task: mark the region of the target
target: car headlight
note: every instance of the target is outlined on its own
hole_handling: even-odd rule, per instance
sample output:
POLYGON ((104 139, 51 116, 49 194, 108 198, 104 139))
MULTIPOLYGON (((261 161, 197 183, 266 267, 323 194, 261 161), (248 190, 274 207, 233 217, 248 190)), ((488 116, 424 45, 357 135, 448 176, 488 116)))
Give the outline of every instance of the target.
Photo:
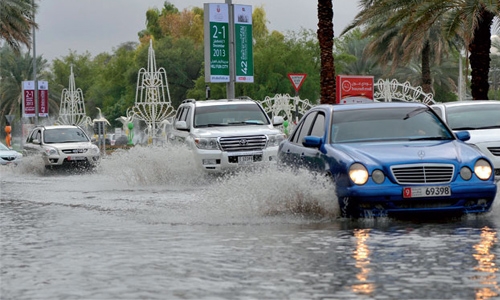
POLYGON ((383 171, 380 170, 376 170, 372 172, 372 179, 375 183, 379 184, 383 183, 385 179, 385 175, 384 175, 383 171))
POLYGON ((90 153, 96 155, 100 153, 100 151, 98 147, 94 145, 92 145, 90 149, 90 153))
POLYGON ((467 181, 471 179, 472 177, 472 171, 467 167, 462 167, 460 171, 460 174, 461 178, 467 181))
POLYGON ((282 133, 278 134, 274 134, 268 135, 268 147, 275 147, 279 146, 282 141, 286 138, 284 134, 282 133))
POLYGON ((474 172, 478 178, 482 180, 486 180, 490 178, 492 174, 492 168, 490 164, 485 160, 483 159, 479 159, 475 164, 474 168, 474 172))
POLYGON ((219 148, 217 138, 195 138, 194 140, 196 147, 200 149, 211 150, 216 150, 219 148))
POLYGON ((354 163, 349 169, 349 176, 350 178, 355 184, 362 185, 366 183, 368 179, 368 172, 367 170, 362 164, 358 163, 354 163))
POLYGON ((49 147, 45 147, 47 148, 44 148, 44 152, 47 156, 56 155, 58 154, 58 152, 56 148, 49 147))

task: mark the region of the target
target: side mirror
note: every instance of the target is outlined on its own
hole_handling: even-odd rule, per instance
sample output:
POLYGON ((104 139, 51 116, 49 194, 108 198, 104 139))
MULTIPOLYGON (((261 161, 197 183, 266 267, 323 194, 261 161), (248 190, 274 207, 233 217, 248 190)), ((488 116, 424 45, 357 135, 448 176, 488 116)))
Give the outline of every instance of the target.
POLYGON ((186 131, 189 129, 187 125, 186 121, 178 121, 176 122, 175 123, 175 127, 177 130, 181 130, 186 131))
POLYGON ((310 148, 320 148, 321 144, 322 146, 323 141, 321 137, 313 136, 307 136, 305 137, 304 137, 302 142, 303 146, 310 148))
POLYGON ((276 126, 282 125, 284 122, 284 118, 281 116, 274 116, 273 119, 273 125, 276 126))
POLYGON ((33 138, 32 143, 37 144, 41 144, 41 143, 38 139, 34 139, 33 138))
POLYGON ((467 142, 470 138, 470 133, 467 131, 459 131, 455 133, 455 134, 457 138, 458 139, 465 142, 466 140, 467 142))

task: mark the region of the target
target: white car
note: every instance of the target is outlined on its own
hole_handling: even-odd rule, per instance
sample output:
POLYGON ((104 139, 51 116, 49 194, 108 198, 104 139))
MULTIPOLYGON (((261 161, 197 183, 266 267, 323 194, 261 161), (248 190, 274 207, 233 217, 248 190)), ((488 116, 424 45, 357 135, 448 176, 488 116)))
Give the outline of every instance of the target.
POLYGON ((56 125, 54 126, 36 126, 29 134, 23 147, 23 151, 25 155, 41 155, 46 168, 66 166, 71 167, 95 167, 99 162, 101 157, 99 148, 91 142, 91 140, 84 130, 80 126, 66 125, 56 125))
POLYGON ((493 163, 495 170, 495 177, 498 182, 500 179, 500 101, 494 100, 471 100, 469 101, 462 101, 441 103, 435 104, 431 106, 442 118, 449 126, 453 131, 461 131, 465 130, 469 131, 471 138, 466 142, 479 148, 493 163))
POLYGON ((22 154, 16 151, 9 148, 2 143, 0 143, 0 165, 8 165, 12 164, 15 165, 19 164, 22 160, 22 154))
POLYGON ((283 123, 283 117, 275 116, 272 121, 259 103, 251 99, 217 100, 196 101, 192 99, 183 100, 177 111, 172 130, 168 134, 169 141, 186 143, 193 152, 196 163, 200 168, 209 173, 217 173, 234 170, 243 167, 264 165, 271 163, 276 163, 278 146, 285 139, 285 135, 278 129, 274 127, 283 123))

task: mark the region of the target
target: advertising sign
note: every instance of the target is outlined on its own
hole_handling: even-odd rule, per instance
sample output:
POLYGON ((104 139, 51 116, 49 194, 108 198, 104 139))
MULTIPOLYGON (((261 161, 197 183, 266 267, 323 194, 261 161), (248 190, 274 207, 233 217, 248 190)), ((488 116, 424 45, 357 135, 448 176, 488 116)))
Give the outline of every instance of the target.
POLYGON ((235 82, 247 82, 251 83, 254 82, 253 65, 253 51, 252 6, 248 5, 234 5, 235 50, 235 58, 236 62, 235 66, 236 72, 235 82))
MULTIPOLYGON (((22 81, 23 100, 22 104, 23 108, 23 117, 36 117, 35 96, 35 88, 34 81, 22 81)), ((48 117, 48 81, 38 81, 38 116, 43 117, 48 117)))
POLYGON ((229 44, 229 15, 228 4, 222 3, 204 3, 204 14, 205 23, 204 29, 205 63, 205 82, 229 82, 230 78, 229 59, 230 61, 229 44))
POLYGON ((338 104, 354 103, 369 102, 373 101, 374 93, 374 77, 372 76, 339 75, 338 74, 336 83, 337 87, 337 92, 336 96, 338 104))

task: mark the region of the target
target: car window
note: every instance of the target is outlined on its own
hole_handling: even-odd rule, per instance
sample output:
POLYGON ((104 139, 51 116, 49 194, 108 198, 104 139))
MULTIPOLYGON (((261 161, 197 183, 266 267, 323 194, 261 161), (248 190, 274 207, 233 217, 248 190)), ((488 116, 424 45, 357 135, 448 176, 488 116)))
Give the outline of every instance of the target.
POLYGON ((317 114, 317 112, 312 112, 305 116, 305 117, 301 125, 301 126, 300 130, 296 131, 295 134, 294 138, 294 142, 298 144, 302 144, 303 138, 308 135, 311 130, 314 121, 317 114))
POLYGON ((333 121, 333 128, 331 138, 333 142, 354 142, 384 140, 409 140, 428 139, 439 140, 454 139, 453 135, 446 127, 443 122, 426 107, 397 107, 399 108, 342 111, 337 111, 334 116, 333 121))
POLYGON ((447 108, 447 122, 451 128, 455 130, 468 129, 484 129, 496 127, 500 129, 500 105, 486 105, 474 104, 476 105, 471 105, 451 107, 447 108))
POLYGON ((323 137, 325 132, 325 115, 321 112, 319 112, 314 122, 310 135, 319 137, 323 137))
POLYGON ((199 127, 241 125, 268 125, 269 123, 267 116, 261 108, 255 103, 249 103, 245 104, 232 104, 222 105, 200 106, 196 108, 194 118, 194 126, 199 127))
POLYGON ((38 129, 34 130, 33 130, 27 140, 28 143, 33 143, 33 140, 38 139, 36 140, 40 140, 40 130, 38 129))
POLYGON ((56 128, 52 129, 45 129, 43 137, 44 143, 50 144, 51 143, 57 143, 80 142, 87 142, 88 138, 82 130, 78 128, 56 128))

